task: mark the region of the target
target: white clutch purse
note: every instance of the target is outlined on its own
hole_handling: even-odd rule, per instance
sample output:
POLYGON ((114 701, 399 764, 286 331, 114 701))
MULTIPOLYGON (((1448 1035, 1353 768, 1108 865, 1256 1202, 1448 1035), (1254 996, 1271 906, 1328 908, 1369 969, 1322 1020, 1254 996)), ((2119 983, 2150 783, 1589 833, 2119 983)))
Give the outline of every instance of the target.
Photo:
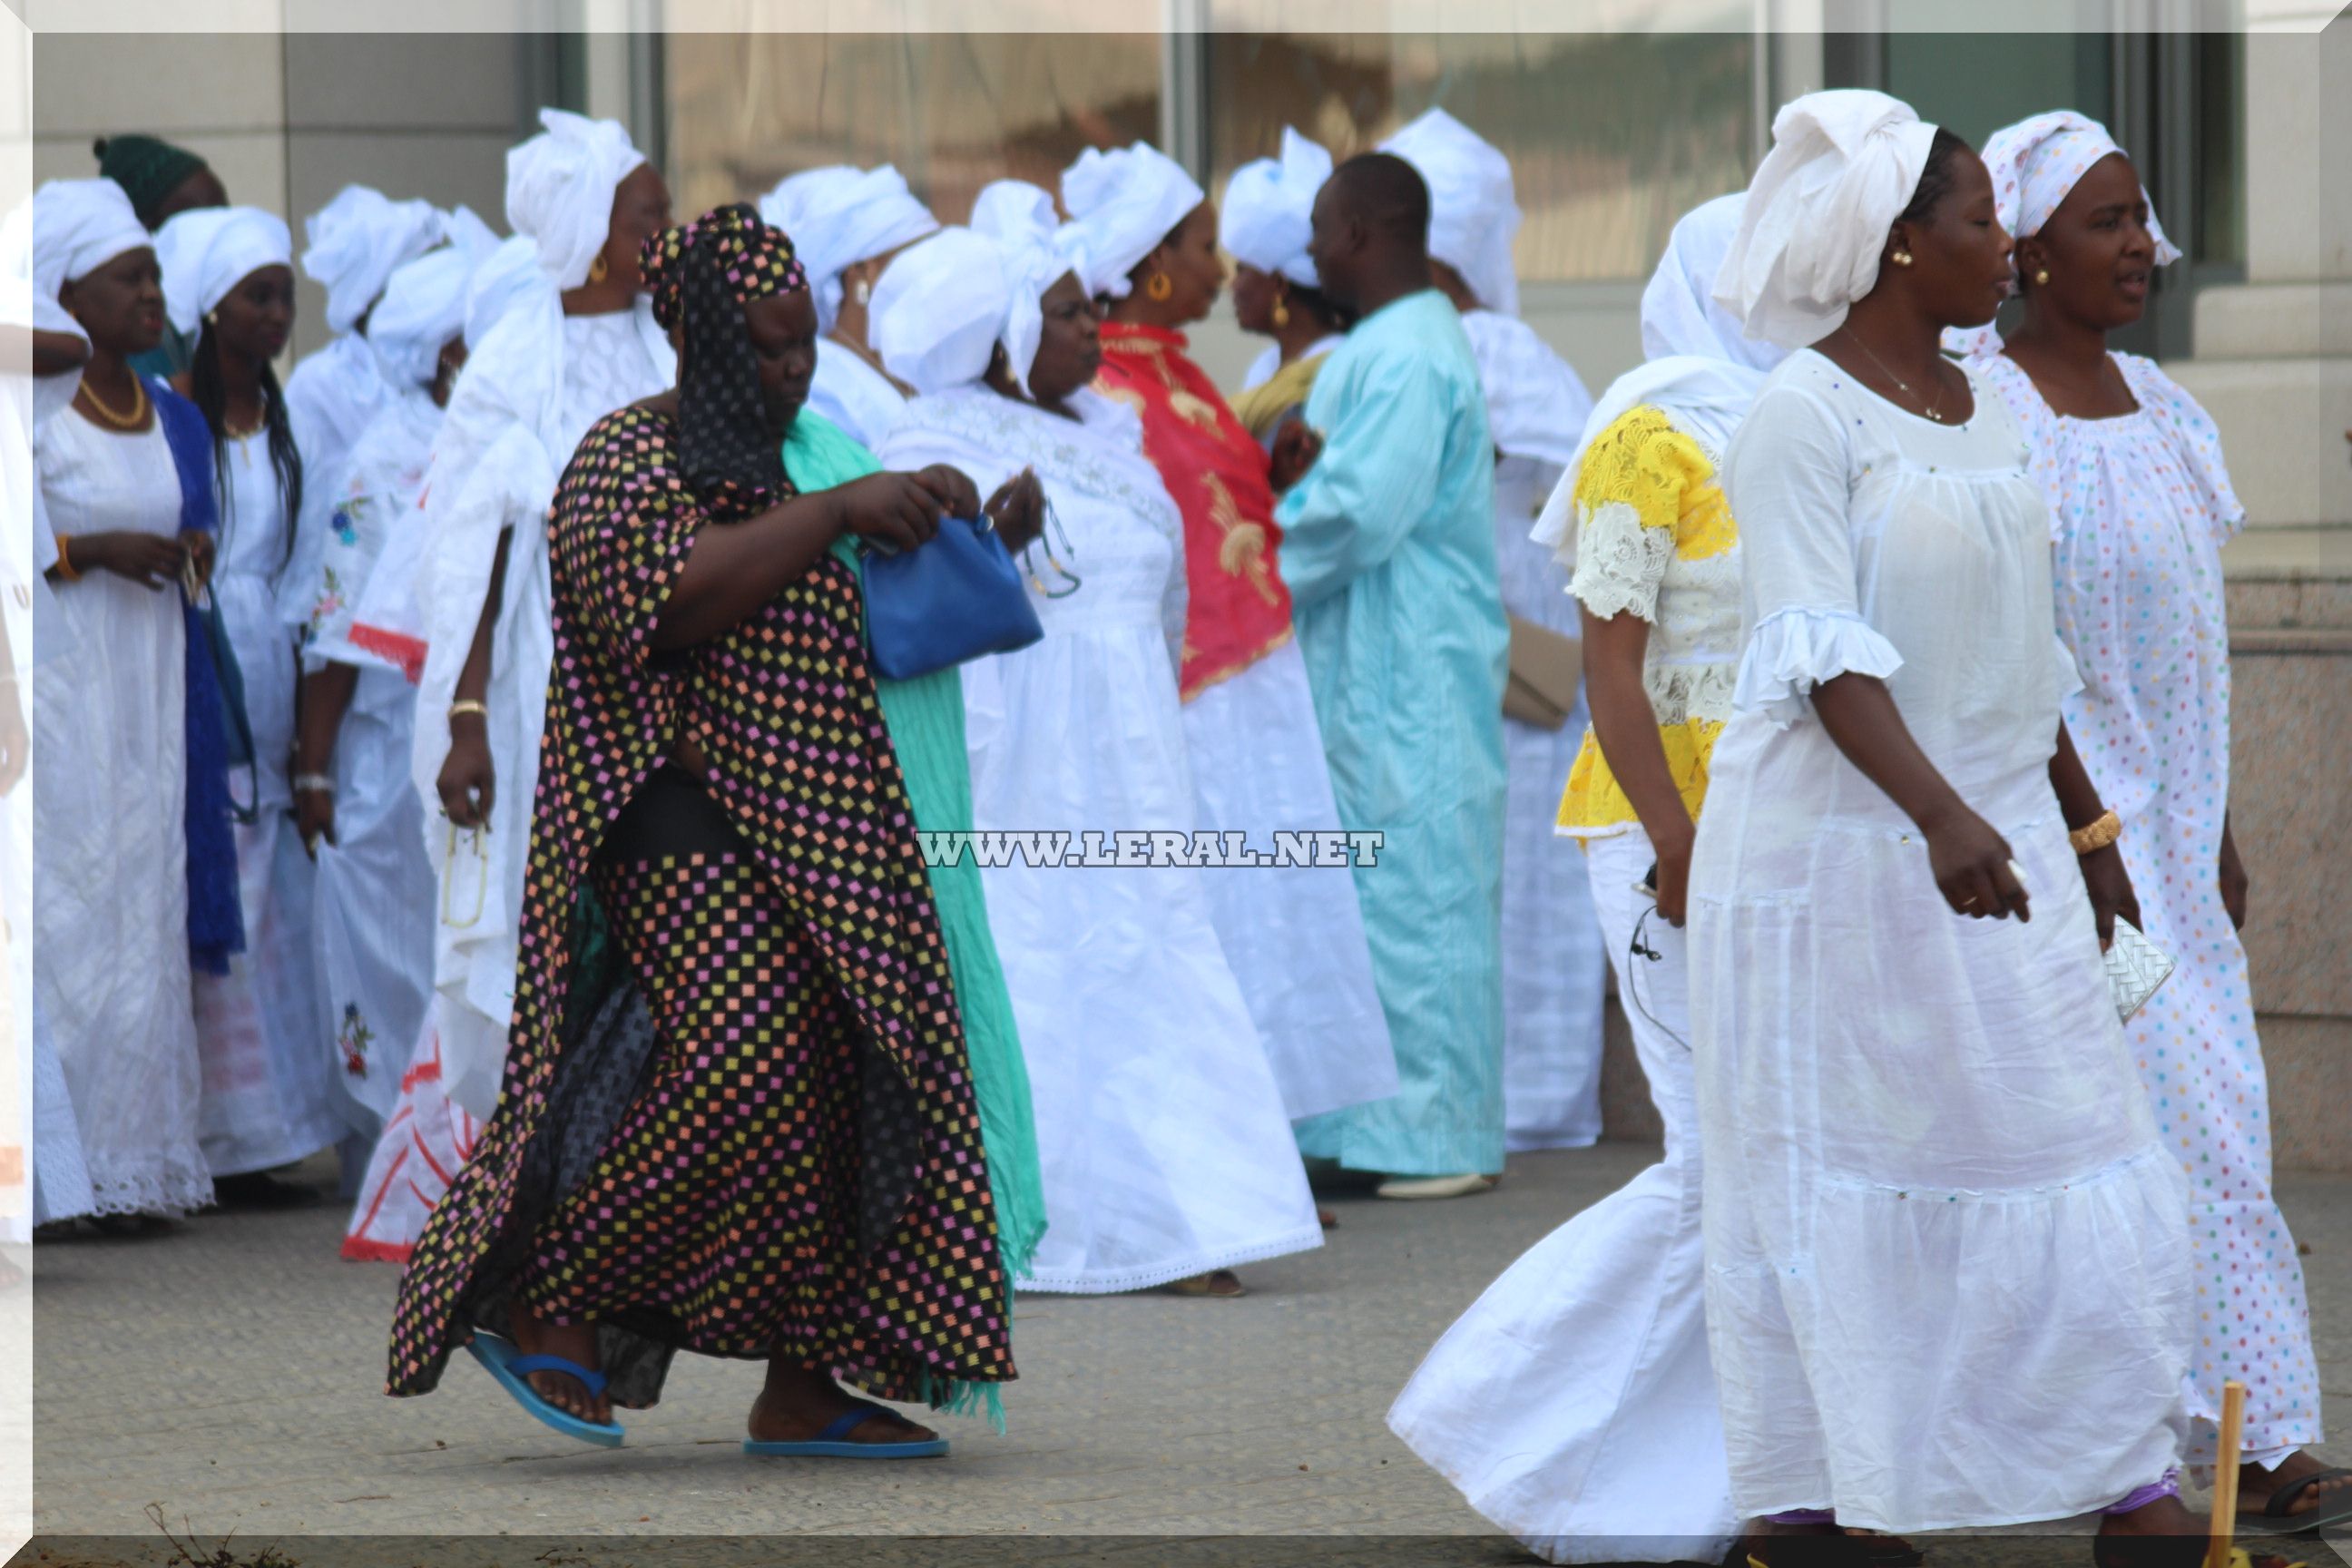
POLYGON ((2119 1018, 2127 1023, 2172 973, 2175 962, 2120 916, 2115 921, 2112 942, 2104 955, 2105 968, 2119 1018))

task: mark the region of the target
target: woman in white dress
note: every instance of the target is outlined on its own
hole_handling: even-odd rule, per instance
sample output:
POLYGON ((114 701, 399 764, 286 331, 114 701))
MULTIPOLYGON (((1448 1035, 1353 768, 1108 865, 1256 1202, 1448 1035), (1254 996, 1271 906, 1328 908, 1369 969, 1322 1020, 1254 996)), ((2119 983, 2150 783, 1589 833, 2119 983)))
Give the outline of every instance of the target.
POLYGON ((204 414, 211 437, 222 521, 218 565, 212 586, 239 667, 255 762, 248 782, 253 819, 236 827, 247 947, 225 976, 197 975, 194 999, 205 1073, 202 1139, 221 1202, 276 1207, 315 1201, 316 1194, 268 1174, 338 1142, 343 1131, 310 953, 315 870, 291 822, 290 774, 298 663, 286 587, 304 479, 284 398, 269 365, 290 335, 295 308, 290 237, 282 220, 259 209, 234 206, 195 210, 172 218, 156 236, 168 313, 181 331, 194 338, 190 366, 173 383, 204 414))
MULTIPOLYGON (((1060 530, 1032 585, 1045 641, 963 667, 977 829, 1056 832, 1192 829, 1196 820, 1176 677, 1184 624, 1181 518, 1148 461, 1134 415, 1088 388, 1101 358, 1097 325, 1067 239, 1007 243, 950 228, 902 254, 875 291, 877 342, 893 374, 919 389, 879 455, 894 468, 950 463, 989 494, 1025 468, 1035 472, 1060 530)), ((1235 1266, 1320 1246, 1321 1233, 1273 1074, 1214 928, 1202 871, 1176 867, 1058 867, 1018 863, 984 869, 988 909, 1030 1072, 1048 1220, 1024 1289, 1102 1294, 1177 1284, 1191 1295, 1239 1295, 1235 1266)))
POLYGON ((2105 1511, 2096 1557, 2107 1568, 2191 1562, 2201 1549, 2172 1479, 2189 1416, 2181 1388, 2194 1328, 2183 1182, 2158 1138, 2104 979, 2100 941, 2132 893, 2060 715, 2073 669, 2053 636, 2048 514, 2027 470, 2027 447, 1999 400, 1937 351, 1941 330, 1989 321, 2008 286, 2008 247, 1984 165, 1963 142, 1876 92, 1815 93, 1782 108, 1715 293, 1754 335, 1797 349, 1759 395, 1727 458, 1727 492, 1741 530, 1744 648, 1732 717, 1716 744, 1689 894, 1694 1049, 1705 1157, 1708 1324, 1737 1507, 1763 1519, 1748 1550, 1759 1563, 1818 1559, 1786 1532, 1980 1528, 2105 1511))
MULTIPOLYGON (((2305 1450, 2323 1440, 2321 1395, 2297 1246, 2272 1195, 2267 1086, 2238 927, 2245 921, 2247 880, 2228 823, 2230 646, 2219 550, 2243 524, 2212 419, 2150 359, 2108 352, 2107 334, 2141 319, 2156 268, 2176 258, 2129 159, 2097 123, 2063 110, 1996 132, 1985 146, 2005 225, 2015 232, 2025 315, 2005 344, 1991 328, 1980 335, 1972 369, 2006 404, 2034 447, 2033 469, 2055 521, 2058 626, 2085 683, 2065 706, 2086 769, 2123 824, 2119 847, 2138 892, 2147 936, 2178 967, 2125 1031, 2173 1152, 2189 1176, 2204 1323, 2191 1373, 2203 1402, 2217 1408, 2225 1378, 2248 1386, 2239 1509, 2252 1522, 2307 1530, 2352 1518, 2352 1470, 2328 1468, 2305 1450)), ((2189 1447, 2195 1463, 2212 1462, 2214 1429, 2200 1423, 2189 1447)))
MULTIPOLYGON (((191 731, 218 715, 191 711, 187 616, 173 584, 194 560, 200 572, 212 564, 210 472, 197 472, 184 488, 166 424, 167 412, 194 435, 192 461, 203 468, 202 417, 167 388, 135 378, 127 362, 160 342, 165 320, 160 274, 148 233, 112 181, 54 181, 37 195, 36 289, 59 299, 91 342, 70 406, 48 422, 37 457, 41 494, 58 552, 47 570, 62 645, 35 679, 35 997, 79 1130, 91 1212, 101 1218, 175 1217, 212 1201, 212 1180, 196 1134, 202 1080, 189 976, 194 963, 221 969, 238 944, 236 856, 226 824, 189 815, 191 731)), ((216 742, 200 796, 226 812, 216 742)))
POLYGON ((1558 834, 1581 846, 1601 933, 1664 1138, 1661 1162, 1552 1233, 1505 1272, 1432 1350, 1388 1414, 1391 1428, 1488 1518, 1552 1563, 1717 1560, 1737 1531, 1705 1323, 1700 1169, 1683 926, 1693 835, 1706 795, 1708 754, 1728 712, 1739 644, 1739 536, 1719 484, 1723 453, 1781 351, 1749 342, 1707 293, 1740 217, 1742 196, 1707 203, 1679 221, 1642 301, 1643 344, 1652 358, 1607 390, 1528 542, 1573 571, 1594 713, 1557 805, 1558 834), (1654 902, 1636 886, 1654 877, 1654 902))
POLYGON ((940 226, 892 164, 866 170, 840 165, 807 170, 785 178, 758 203, 762 220, 791 234, 813 292, 822 335, 807 405, 871 451, 879 447, 907 401, 909 390, 888 374, 868 342, 872 289, 896 254, 940 226))
MULTIPOLYGON (((1178 684, 1199 829, 1244 835, 1252 850, 1272 857, 1279 832, 1337 832, 1341 821, 1280 565, 1281 531, 1275 520, 1276 495, 1305 470, 1306 446, 1295 438, 1262 449, 1192 355, 1183 329, 1206 318, 1224 280, 1214 206, 1179 165, 1145 143, 1105 153, 1089 150, 1062 181, 1086 257, 1083 282, 1097 300, 1108 300, 1096 390, 1130 408, 1141 421, 1144 451, 1182 517, 1187 607, 1178 684)), ((1204 880, 1218 932, 1294 1122, 1397 1094, 1397 1067, 1352 876, 1339 868, 1271 865, 1218 869, 1204 880)))
POLYGON ((644 240, 670 224, 667 188, 617 122, 542 110, 542 132, 509 152, 506 209, 516 236, 483 265, 475 288, 506 301, 476 339, 441 426, 424 494, 425 534, 414 581, 427 626, 411 765, 427 813, 427 848, 437 867, 435 992, 424 1041, 378 1042, 393 1053, 381 1069, 395 1084, 405 1063, 437 1056, 449 1096, 478 1120, 495 1110, 512 1008, 520 905, 551 648, 544 519, 560 474, 588 427, 606 413, 666 389, 674 380, 675 356, 644 298, 637 258, 644 240))
MULTIPOLYGON (((365 329, 391 394, 349 450, 310 571, 306 627, 304 706, 297 749, 297 825, 319 861, 317 959, 321 987, 344 1064, 369 1068, 374 1042, 417 1041, 423 1031, 431 992, 436 885, 423 804, 407 775, 415 721, 416 691, 400 662, 363 645, 354 633, 357 609, 394 539, 423 530, 419 501, 439 424, 464 353, 464 321, 469 282, 482 252, 452 244, 394 271, 365 329)), ((346 1075, 344 1117, 372 1158, 344 1257, 394 1257, 418 1235, 429 1205, 415 1195, 434 1178, 412 1155, 427 1127, 450 1121, 436 1075, 426 1086, 413 1060, 403 1072, 346 1075), (404 1109, 406 1139, 384 1134, 404 1109)))

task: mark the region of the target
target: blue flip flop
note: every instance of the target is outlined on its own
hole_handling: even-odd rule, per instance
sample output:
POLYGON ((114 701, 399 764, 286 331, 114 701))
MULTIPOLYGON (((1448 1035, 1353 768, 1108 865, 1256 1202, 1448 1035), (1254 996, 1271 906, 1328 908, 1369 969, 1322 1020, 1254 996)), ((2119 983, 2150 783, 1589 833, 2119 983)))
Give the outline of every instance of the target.
POLYGON ((557 1433, 599 1447, 616 1447, 624 1444, 625 1431, 617 1423, 592 1424, 549 1403, 526 1379, 530 1373, 547 1371, 565 1373, 577 1379, 593 1397, 602 1394, 607 1383, 606 1375, 555 1355, 521 1355, 514 1343, 497 1336, 477 1331, 466 1347, 524 1409, 557 1433))
POLYGON ((898 1460, 945 1456, 950 1447, 945 1436, 925 1440, 891 1443, 860 1443, 847 1440, 849 1432, 876 1415, 893 1415, 897 1414, 874 1402, 859 1400, 849 1410, 828 1424, 814 1439, 795 1441, 762 1441, 746 1438, 742 1446, 744 1454, 765 1458, 830 1458, 861 1459, 898 1460))

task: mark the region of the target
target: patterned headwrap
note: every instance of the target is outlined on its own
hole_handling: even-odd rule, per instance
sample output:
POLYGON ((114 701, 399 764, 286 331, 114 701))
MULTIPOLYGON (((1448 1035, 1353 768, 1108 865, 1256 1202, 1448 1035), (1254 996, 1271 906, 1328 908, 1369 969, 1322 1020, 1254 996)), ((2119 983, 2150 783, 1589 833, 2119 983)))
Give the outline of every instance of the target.
POLYGON ((647 238, 639 260, 656 321, 667 330, 682 332, 683 350, 679 387, 680 458, 688 483, 714 515, 730 521, 776 504, 791 493, 782 468, 782 444, 767 427, 758 365, 739 307, 752 300, 808 289, 807 278, 784 231, 765 223, 751 204, 737 202, 647 238))
POLYGON ((152 226, 156 206, 190 175, 207 166, 201 157, 181 147, 148 134, 120 134, 98 139, 93 144, 101 176, 113 181, 125 191, 142 222, 152 226))

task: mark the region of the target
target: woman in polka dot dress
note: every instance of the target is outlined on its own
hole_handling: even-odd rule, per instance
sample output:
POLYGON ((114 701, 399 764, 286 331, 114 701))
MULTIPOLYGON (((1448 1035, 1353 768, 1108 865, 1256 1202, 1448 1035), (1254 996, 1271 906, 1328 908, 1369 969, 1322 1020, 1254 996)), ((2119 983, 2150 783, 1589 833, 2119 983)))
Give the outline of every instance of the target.
MULTIPOLYGON (((2141 319, 2155 268, 2175 258, 2129 160, 2099 126, 2073 113, 2049 113, 1996 133, 1985 146, 2026 305, 2022 321, 2004 343, 1988 329, 1973 368, 2004 400, 2034 447, 2034 471, 2053 513, 2058 626, 2085 682, 2064 713, 2093 781, 2125 825, 2121 844, 2149 939, 2177 961, 2176 973, 2126 1028, 2162 1131, 2190 1182, 2200 1300, 2190 1373, 2204 1408, 2219 1409, 2221 1384, 2234 1378, 2249 1389, 2240 1506, 2249 1520, 2301 1530, 2352 1516, 2352 1476, 2302 1451, 2321 1440, 2320 1394, 2297 1249, 2272 1195, 2266 1085, 2238 929, 2245 921, 2247 882, 2228 824, 2230 668, 2220 548, 2243 522, 2210 417, 2150 360, 2106 351, 2106 334, 2141 319)), ((2214 1430, 2200 1421, 2189 1457, 2210 1463, 2214 1430)))

